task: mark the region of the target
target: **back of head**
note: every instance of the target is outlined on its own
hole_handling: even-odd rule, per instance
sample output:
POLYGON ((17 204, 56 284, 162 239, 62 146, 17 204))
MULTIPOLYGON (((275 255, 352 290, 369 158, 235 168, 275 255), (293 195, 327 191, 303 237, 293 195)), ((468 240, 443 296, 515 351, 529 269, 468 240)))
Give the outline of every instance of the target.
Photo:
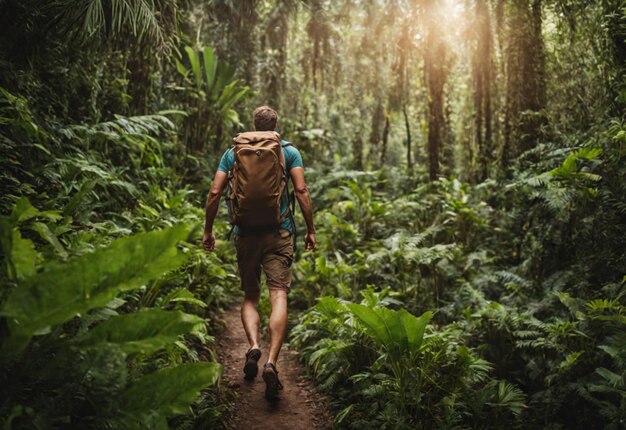
POLYGON ((256 131, 272 131, 276 129, 277 122, 278 118, 278 114, 275 110, 268 106, 262 106, 255 109, 253 113, 253 117, 254 127, 256 131))

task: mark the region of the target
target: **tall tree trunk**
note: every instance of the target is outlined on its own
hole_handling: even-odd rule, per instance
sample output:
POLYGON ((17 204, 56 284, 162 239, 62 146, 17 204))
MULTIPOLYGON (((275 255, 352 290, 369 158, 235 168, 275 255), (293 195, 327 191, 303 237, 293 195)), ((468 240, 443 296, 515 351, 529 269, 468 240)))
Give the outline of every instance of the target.
POLYGON ((474 22, 475 39, 472 51, 472 71, 474 87, 474 125, 477 160, 472 159, 472 163, 475 167, 474 177, 479 181, 485 180, 488 176, 489 167, 493 161, 492 148, 492 114, 491 109, 493 66, 492 39, 491 30, 491 20, 486 0, 476 0, 474 22))
POLYGON ((439 175, 440 154, 442 154, 445 122, 444 89, 447 77, 447 47, 442 33, 441 22, 436 11, 437 2, 433 0, 428 0, 425 5, 426 25, 426 31, 424 61, 424 75, 428 97, 428 142, 427 146, 428 156, 428 176, 433 182, 439 175))
POLYGON ((545 105, 545 61, 542 31, 542 4, 540 0, 519 0, 511 3, 507 23, 506 74, 506 95, 504 144, 501 156, 501 160, 503 167, 507 166, 510 159, 519 155, 535 146, 545 119, 540 113, 545 105))
POLYGON ((441 31, 440 24, 435 10, 436 2, 430 0, 425 4, 426 20, 426 30, 424 64, 425 80, 428 97, 428 137, 427 146, 429 166, 429 177, 431 181, 438 178, 440 170, 440 155, 442 151, 445 121, 444 104, 444 88, 446 80, 446 63, 447 49, 441 31))

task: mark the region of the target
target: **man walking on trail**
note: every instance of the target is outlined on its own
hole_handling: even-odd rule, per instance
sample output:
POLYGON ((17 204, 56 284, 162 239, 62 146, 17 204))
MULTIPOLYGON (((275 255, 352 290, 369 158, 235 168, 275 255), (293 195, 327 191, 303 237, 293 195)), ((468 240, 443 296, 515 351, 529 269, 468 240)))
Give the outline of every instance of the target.
POLYGON ((290 177, 295 190, 295 195, 303 214, 307 229, 304 243, 305 249, 312 250, 316 245, 315 231, 311 201, 305 181, 302 159, 298 150, 279 136, 275 131, 278 119, 278 112, 267 106, 261 106, 253 112, 254 131, 238 134, 234 139, 234 145, 223 154, 208 196, 206 206, 206 217, 203 241, 204 248, 210 252, 215 248, 215 238, 212 228, 219 206, 220 197, 228 185, 227 201, 234 230, 238 265, 244 297, 241 313, 242 321, 250 347, 245 356, 244 374, 247 379, 256 378, 258 371, 257 363, 262 355, 258 344, 260 320, 257 308, 260 300, 261 270, 265 271, 272 309, 269 322, 270 347, 267 362, 264 366, 262 377, 266 384, 265 397, 269 400, 275 399, 282 386, 278 378, 276 365, 287 327, 287 297, 291 282, 291 265, 293 258, 296 232, 287 184, 290 177))

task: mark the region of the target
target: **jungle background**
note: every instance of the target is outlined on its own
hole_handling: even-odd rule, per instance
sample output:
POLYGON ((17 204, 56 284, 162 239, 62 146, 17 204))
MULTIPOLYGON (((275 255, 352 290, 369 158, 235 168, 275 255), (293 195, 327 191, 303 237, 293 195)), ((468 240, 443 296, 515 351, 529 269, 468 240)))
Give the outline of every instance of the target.
POLYGON ((178 0, 0 0, 0 148, 1 178, 0 415, 4 428, 220 428, 229 407, 228 387, 221 386, 212 340, 219 329, 219 311, 240 298, 226 215, 219 217, 217 251, 208 255, 199 245, 205 198, 220 157, 236 132, 250 130, 253 107, 267 103, 280 111, 279 132, 302 152, 315 210, 319 244, 314 252, 299 251, 295 262, 288 341, 331 402, 337 428, 459 428, 618 429, 626 426, 626 120, 626 3, 622 0, 178 0))

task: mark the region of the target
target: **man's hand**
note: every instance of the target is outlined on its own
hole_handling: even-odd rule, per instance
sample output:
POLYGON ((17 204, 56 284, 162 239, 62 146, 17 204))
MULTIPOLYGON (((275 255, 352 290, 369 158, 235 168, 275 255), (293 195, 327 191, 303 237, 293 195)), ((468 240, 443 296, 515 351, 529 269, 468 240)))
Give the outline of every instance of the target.
POLYGON ((304 246, 305 250, 311 250, 311 251, 315 249, 317 243, 315 233, 311 233, 307 232, 307 233, 304 240, 304 246))
POLYGON ((216 241, 215 236, 213 232, 204 232, 203 237, 203 245, 204 249, 208 252, 212 252, 215 248, 216 241))

